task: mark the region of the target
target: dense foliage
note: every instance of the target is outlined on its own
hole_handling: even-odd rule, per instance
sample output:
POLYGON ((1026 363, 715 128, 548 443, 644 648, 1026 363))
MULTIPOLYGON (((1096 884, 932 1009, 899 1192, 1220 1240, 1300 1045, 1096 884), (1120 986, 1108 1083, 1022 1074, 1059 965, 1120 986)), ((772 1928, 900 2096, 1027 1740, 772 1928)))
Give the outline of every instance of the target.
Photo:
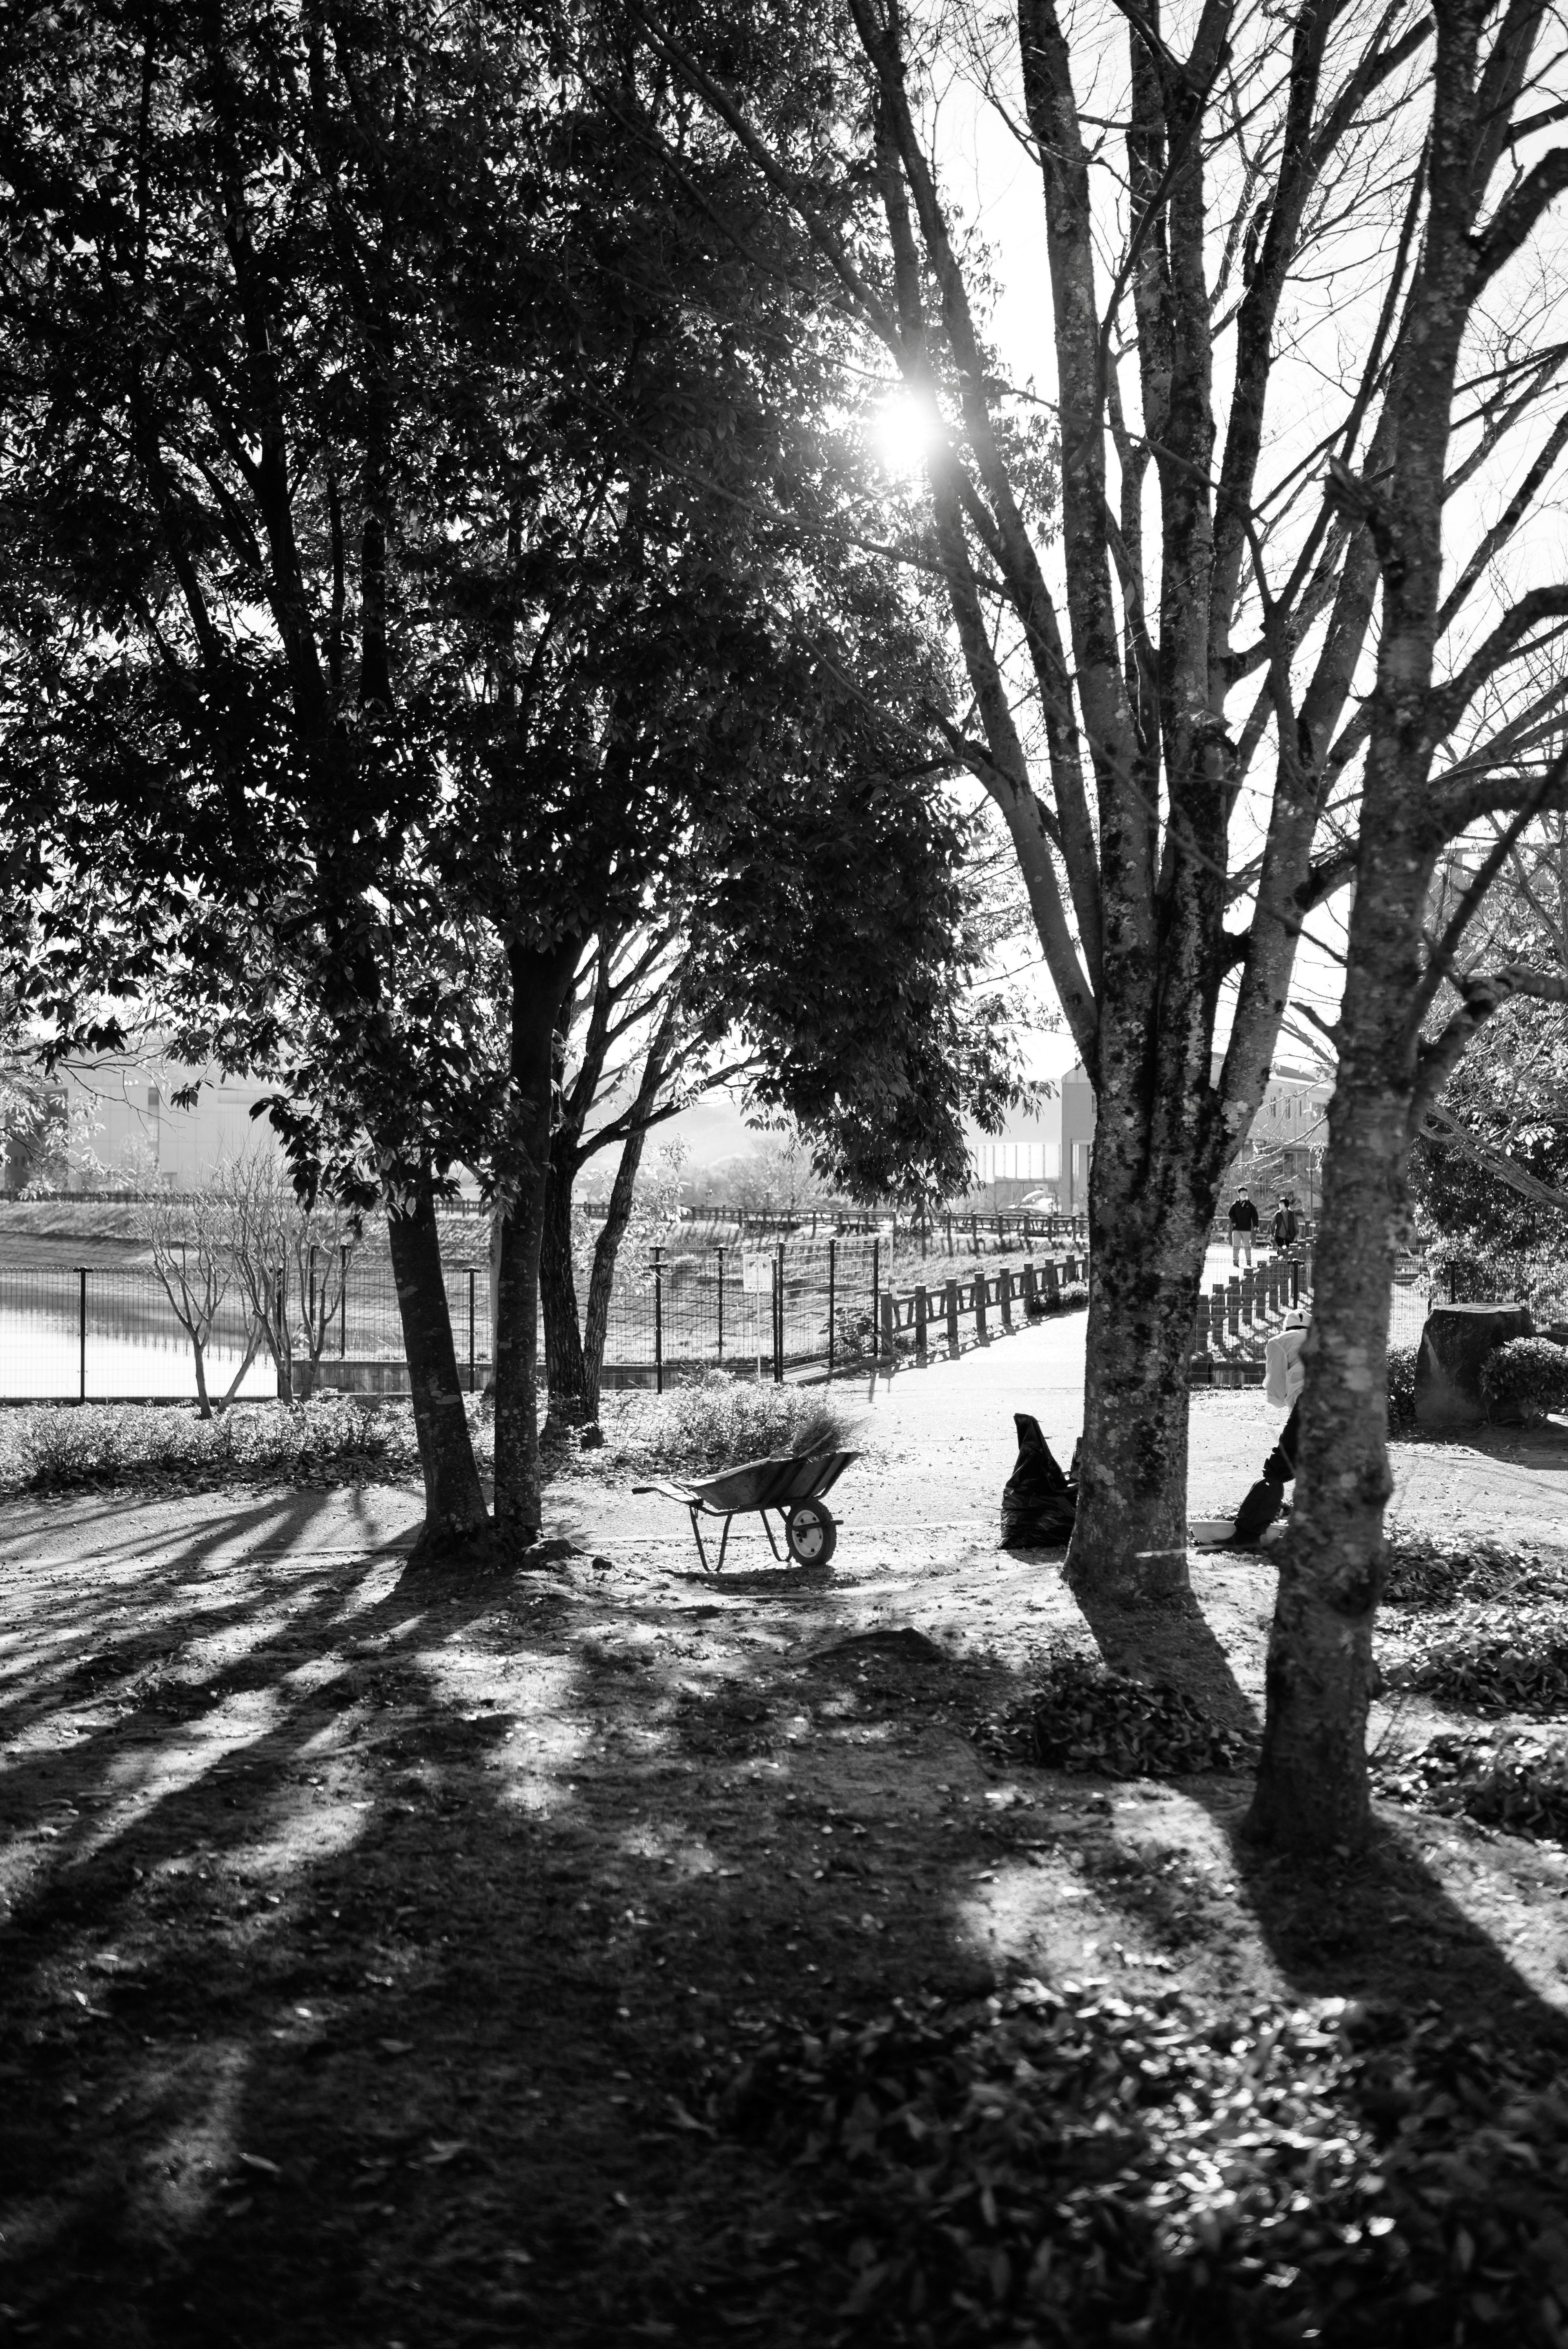
POLYGON ((1543 1338, 1511 1339, 1491 1350, 1480 1368, 1480 1390, 1490 1410, 1496 1415, 1518 1413, 1529 1423, 1568 1409, 1568 1349, 1543 1338))
POLYGON ((297 1481, 405 1475, 418 1468, 413 1425, 407 1407, 366 1405, 348 1396, 322 1395, 304 1404, 242 1403, 205 1421, 186 1408, 120 1404, 21 1408, 0 1414, 0 1493, 46 1492, 163 1482, 201 1485, 245 1479, 297 1481))

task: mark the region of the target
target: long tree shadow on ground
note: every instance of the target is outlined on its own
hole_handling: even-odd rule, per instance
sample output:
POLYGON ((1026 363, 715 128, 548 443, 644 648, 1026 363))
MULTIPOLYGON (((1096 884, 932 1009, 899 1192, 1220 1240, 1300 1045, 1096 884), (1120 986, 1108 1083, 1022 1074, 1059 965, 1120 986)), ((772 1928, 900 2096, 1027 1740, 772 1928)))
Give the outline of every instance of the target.
MULTIPOLYGON (((745 2277, 811 2186, 724 2133, 701 2096, 785 2011, 817 2025, 926 1997, 971 1998, 1017 1970, 1057 1974, 1092 1961, 1146 1995, 1168 1983, 1176 1951, 1238 1930, 1220 1888, 1154 1848, 1162 1814, 1108 1784, 983 1765, 970 1726, 1014 1682, 989 1659, 858 1619, 852 1588, 606 1588, 588 1567, 444 1587, 378 1563, 237 1583, 198 1623, 232 1649, 139 1702, 130 1678, 82 1690, 70 1672, 92 1646, 92 1600, 68 1580, 36 1594, 62 1643, 46 1691, 58 1725, 90 1723, 76 1745, 11 1757, 12 1907, 0 1942, 10 1992, 0 2054, 6 2209, 1 2292, 21 2341, 440 2349, 474 2343, 746 2338, 745 2277)), ((154 1640, 189 1620, 212 1537, 148 1570, 138 1609, 154 1640)), ((839 2278, 799 2272, 776 2287, 766 2340, 817 2342, 839 2278)), ((1547 2013, 1492 1945, 1451 1910, 1477 1999, 1547 2013)), ((1284 1889, 1237 1857, 1247 1901, 1273 1948, 1284 1889)), ((1360 1955, 1321 1950, 1320 1987, 1359 1990, 1360 1955)), ((1230 1826, 1233 1791, 1201 1780, 1184 1789, 1230 1826)))

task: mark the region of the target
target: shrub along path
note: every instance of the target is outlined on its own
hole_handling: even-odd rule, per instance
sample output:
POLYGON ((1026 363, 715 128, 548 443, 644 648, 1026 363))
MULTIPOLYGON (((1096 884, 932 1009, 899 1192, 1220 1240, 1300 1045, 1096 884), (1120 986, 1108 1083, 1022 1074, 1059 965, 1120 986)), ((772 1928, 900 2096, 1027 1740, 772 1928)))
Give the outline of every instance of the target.
MULTIPOLYGON (((1568 2340, 1563 2119, 1531 2050, 1560 2044, 1568 2002, 1568 1870, 1562 1849, 1391 1802, 1371 1857, 1319 1869, 1261 1865, 1234 1838, 1245 1773, 1114 1776, 1025 1760, 1016 1726, 1026 1688, 1096 1642, 1047 1557, 1002 1557, 992 1546, 1018 1407, 1070 1454, 1080 1318, 865 1393, 868 1454, 842 1484, 843 1532, 831 1575, 783 1574, 749 1541, 721 1585, 703 1582, 674 1506, 630 1499, 635 1413, 553 1487, 558 1531, 579 1545, 550 1572, 441 1586, 406 1571, 417 1504, 394 1484, 14 1501, 0 1538, 0 2311, 20 2341, 445 2349, 459 2344, 1112 2342, 1568 2340)), ((1455 1512, 1557 1489, 1562 1438, 1399 1449, 1405 1530, 1452 1541, 1455 1512)), ((1195 1560, 1201 1629, 1174 1650, 1255 1708, 1272 1583, 1266 1559, 1195 1560)), ((1216 1512, 1249 1483, 1279 1416, 1247 1394, 1205 1396, 1193 1409, 1195 1512, 1216 1512)), ((1394 1744, 1469 1717, 1417 1694, 1378 1713, 1394 1744)), ((1130 1771, 1167 1766, 1113 1690, 1106 1702, 1130 1771)))

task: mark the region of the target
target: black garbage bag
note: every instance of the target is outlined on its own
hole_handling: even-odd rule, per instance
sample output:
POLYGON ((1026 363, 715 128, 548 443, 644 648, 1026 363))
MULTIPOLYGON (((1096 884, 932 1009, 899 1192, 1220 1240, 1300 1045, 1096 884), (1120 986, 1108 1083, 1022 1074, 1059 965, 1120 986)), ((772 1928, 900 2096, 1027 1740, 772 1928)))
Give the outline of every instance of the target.
POLYGON ((1015 1469, 1004 1489, 1001 1509, 1001 1546, 1005 1547, 1055 1547, 1068 1541, 1075 1523, 1078 1487, 1063 1472, 1051 1453, 1036 1418, 1018 1413, 1015 1416, 1019 1448, 1015 1469))

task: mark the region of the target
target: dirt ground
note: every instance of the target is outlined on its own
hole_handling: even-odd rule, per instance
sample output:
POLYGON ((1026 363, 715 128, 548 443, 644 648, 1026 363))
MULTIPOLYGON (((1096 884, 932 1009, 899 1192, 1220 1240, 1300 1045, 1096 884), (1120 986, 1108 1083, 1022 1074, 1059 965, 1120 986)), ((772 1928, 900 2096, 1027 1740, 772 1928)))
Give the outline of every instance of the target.
MULTIPOLYGON (((822 2023, 909 1990, 977 1991, 1017 1971, 1140 1990, 1176 1982, 1229 2000, 1377 1996, 1559 2032, 1568 2013, 1568 1857, 1559 1849, 1388 1806, 1372 1855, 1320 1871, 1259 1863, 1234 1837, 1244 1778, 1120 1784, 987 1763, 969 1732, 1051 1652, 1140 1652, 1241 1716, 1256 1713, 1273 1578, 1265 1557, 1195 1557, 1190 1614, 1089 1625, 1065 1592, 1054 1557, 1001 1555, 994 1542, 1016 1408, 1033 1409, 1064 1451, 1076 1431, 1081 1321, 1023 1332, 957 1364, 902 1374, 865 1396, 865 1454, 840 1486, 841 1543, 829 1573, 780 1571, 758 1533, 738 1534, 722 1583, 702 1578, 681 1512, 606 1478, 562 1477, 551 1529, 578 1547, 550 1570, 447 1586, 407 1570, 417 1496, 391 1487, 98 1496, 11 1506, 0 1538, 0 2323, 20 2342, 449 2349, 452 2344, 820 2343, 841 2281, 799 2271, 779 2247, 803 2182, 713 2129, 703 2097, 772 2015, 822 2023)), ((1568 1434, 1400 1445, 1396 1520, 1449 1537, 1560 1535, 1568 1434)), ((1202 1397, 1193 1409, 1193 1515, 1234 1506, 1279 1417, 1244 1392, 1202 1397)), ((1423 1736, 1439 1716, 1381 1710, 1375 1737, 1423 1736)))

